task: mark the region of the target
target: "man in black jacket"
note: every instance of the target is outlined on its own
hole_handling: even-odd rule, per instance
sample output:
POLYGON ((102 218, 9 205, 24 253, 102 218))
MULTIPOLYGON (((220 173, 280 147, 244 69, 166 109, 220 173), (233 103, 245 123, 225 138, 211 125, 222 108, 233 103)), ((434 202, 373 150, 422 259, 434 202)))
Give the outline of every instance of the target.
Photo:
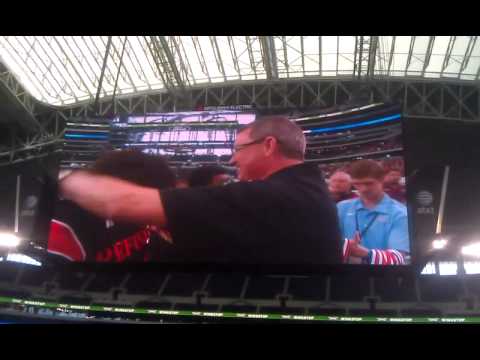
POLYGON ((304 164, 306 141, 302 130, 293 122, 281 116, 260 118, 239 131, 236 138, 231 164, 237 167, 240 182, 218 187, 206 187, 160 191, 156 188, 143 187, 106 176, 99 176, 86 171, 79 171, 68 176, 61 181, 60 188, 65 197, 102 217, 145 225, 153 224, 171 233, 176 252, 172 262, 260 264, 341 264, 341 239, 336 210, 320 170, 315 166, 304 164))

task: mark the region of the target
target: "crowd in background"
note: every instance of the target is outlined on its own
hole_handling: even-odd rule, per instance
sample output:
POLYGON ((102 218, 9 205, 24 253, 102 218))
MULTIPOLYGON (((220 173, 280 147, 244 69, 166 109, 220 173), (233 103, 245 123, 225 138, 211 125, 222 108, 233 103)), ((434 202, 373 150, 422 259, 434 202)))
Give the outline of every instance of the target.
MULTIPOLYGON (((353 162, 340 162, 336 163, 320 164, 319 166, 325 177, 326 181, 329 185, 329 189, 334 198, 337 202, 346 199, 355 197, 357 193, 351 182, 351 178, 349 174, 349 168, 353 162)), ((383 168, 385 176, 383 183, 385 192, 394 199, 406 205, 406 197, 405 174, 404 161, 402 157, 393 157, 376 160, 383 168)))

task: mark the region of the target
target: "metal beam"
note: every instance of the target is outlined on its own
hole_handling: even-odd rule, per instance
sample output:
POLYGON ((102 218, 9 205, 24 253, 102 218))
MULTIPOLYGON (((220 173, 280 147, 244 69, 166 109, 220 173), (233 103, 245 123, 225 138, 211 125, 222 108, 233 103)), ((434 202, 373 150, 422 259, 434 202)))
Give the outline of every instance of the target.
POLYGON ((194 48, 202 70, 207 77, 210 83, 212 82, 211 79, 206 62, 203 54, 202 47, 199 41, 198 36, 192 36, 192 41, 194 45, 194 48))
MULTIPOLYGON (((50 95, 49 92, 41 82, 38 78, 35 72, 31 69, 30 65, 27 60, 24 65, 28 71, 25 72, 28 79, 32 85, 36 90, 37 91, 41 93, 41 91, 37 83, 37 82, 43 85, 43 91, 44 89, 46 93, 50 95)), ((13 51, 12 53, 9 48, 9 47, 4 46, 6 47, 3 48, 9 55, 15 63, 17 66, 21 66, 17 60, 16 57, 23 58, 19 53, 17 47, 13 46, 12 45, 9 40, 10 37, 5 37, 6 42, 7 42, 13 51)))
MULTIPOLYGON (((112 44, 111 46, 113 50, 112 55, 112 60, 116 60, 114 55, 116 55, 118 59, 117 69, 122 69, 121 68, 123 63, 123 50, 121 54, 115 45, 112 37, 112 44)), ((130 74, 124 66, 124 74, 127 76, 122 75, 122 79, 131 86, 135 90, 133 91, 137 91, 137 88, 130 74)), ((115 77, 114 90, 116 86, 115 84, 118 83, 118 78, 121 73, 122 72, 117 70, 117 73, 115 77)), ((127 36, 125 38, 122 45, 122 49, 124 49, 125 49, 126 44, 126 40, 127 36)), ((121 42, 121 39, 118 40, 121 42)))
POLYGON ((158 42, 154 36, 147 37, 143 37, 148 46, 148 48, 154 61, 157 71, 165 87, 171 94, 175 94, 175 84, 170 77, 169 72, 164 70, 165 61, 162 57, 162 51, 158 43, 158 42))
POLYGON ((209 36, 215 58, 217 65, 218 69, 219 69, 224 79, 224 81, 227 81, 225 70, 223 64, 219 47, 217 41, 216 36, 209 36))
POLYGON ((359 36, 355 36, 354 56, 353 76, 354 78, 356 75, 356 74, 358 66, 357 60, 359 52, 358 49, 359 36))
MULTIPOLYGON (((93 100, 93 94, 92 94, 83 78, 82 74, 81 75, 77 68, 70 59, 70 57, 66 52, 62 45, 60 43, 56 36, 53 36, 54 40, 61 51, 65 57, 66 61, 70 64, 81 83, 85 88, 86 91, 93 100)), ((65 40, 64 37, 62 37, 66 43, 70 51, 72 51, 71 50, 68 44, 65 40)), ((84 69, 82 67, 82 73, 84 74, 86 73, 84 69)), ((74 80, 72 76, 72 80, 74 80)), ((70 73, 69 74, 71 77, 70 73)))
POLYGON ((44 128, 37 118, 35 111, 37 106, 37 102, 18 82, 10 71, 0 62, 0 82, 3 92, 7 94, 10 99, 13 100, 14 107, 22 109, 23 116, 19 116, 17 119, 20 126, 27 132, 43 132, 44 128))
MULTIPOLYGON (((131 43, 127 35, 127 43, 126 43, 128 47, 127 51, 127 55, 136 71, 139 79, 143 80, 146 85, 151 89, 151 85, 148 81, 147 76, 144 71, 143 66, 140 66, 141 62, 140 62, 138 57, 137 52, 133 51, 133 48, 131 43), (133 61, 132 57, 135 58, 136 64, 134 64, 134 59, 133 61)), ((146 56, 146 54, 143 48, 140 43, 140 46, 143 52, 146 56)), ((141 43, 140 42, 139 38, 136 38, 137 42, 141 43)))
POLYGON ((173 54, 170 49, 167 42, 166 37, 160 35, 159 40, 163 51, 165 55, 168 62, 169 68, 172 73, 177 85, 180 89, 181 90, 183 90, 185 86, 184 82, 177 67, 173 54))
MULTIPOLYGON (((103 53, 98 47, 96 43, 93 39, 93 37, 88 37, 86 38, 90 41, 93 46, 93 49, 92 47, 87 45, 87 48, 90 54, 95 61, 101 74, 101 72, 103 62, 101 63, 99 62, 99 58, 103 53), (93 51, 91 50, 96 50, 97 54, 93 51)), ((105 72, 109 74, 109 76, 105 77, 106 82, 113 86, 113 82, 114 76, 109 67, 106 67, 105 72), (112 79, 112 82, 109 82, 109 79, 112 79)), ((104 91, 104 96, 106 96, 106 92, 102 87, 103 93, 104 91)), ((106 44, 100 39, 98 40, 102 42, 104 46, 106 44)), ((85 44, 88 44, 86 40, 84 39, 85 44)), ((102 84, 103 86, 103 81, 102 84)))
POLYGON ((358 54, 358 59, 357 74, 357 78, 359 78, 360 80, 362 68, 363 55, 364 37, 365 36, 361 36, 360 39, 358 49, 359 49, 358 54))
POLYGON ((322 74, 322 36, 319 36, 319 76, 323 75, 322 74))
POLYGON ((267 79, 272 80, 278 79, 278 73, 276 53, 275 47, 274 40, 272 36, 261 36, 260 41, 262 52, 265 71, 266 71, 267 79))
POLYGON ((281 37, 282 41, 283 49, 284 60, 285 70, 287 74, 287 76, 288 78, 290 74, 289 70, 289 66, 287 54, 287 48, 286 37, 284 36, 281 37))
MULTIPOLYGON (((305 57, 304 44, 304 40, 303 36, 300 36, 301 57, 302 67, 302 75, 305 76, 305 57)), ((338 69, 338 56, 337 57, 337 71, 338 69)), ((338 55, 338 51, 337 54, 338 55)), ((338 37, 337 38, 338 40, 338 37)), ((338 71, 337 72, 338 74, 338 71)))
POLYGON ((251 68, 253 69, 255 76, 256 79, 257 77, 257 71, 254 57, 253 52, 253 50, 250 38, 249 36, 245 36, 246 44, 250 62, 251 68))
POLYGON ((97 91, 94 103, 94 109, 96 110, 98 106, 98 103, 102 86, 107 62, 112 39, 111 35, 110 37, 109 35, 108 39, 105 52, 102 68, 98 85, 97 90, 97 91))
MULTIPOLYGON (((159 73, 158 75, 162 81, 164 86, 166 87, 165 83, 163 82, 163 78, 156 63, 155 56, 153 55, 151 47, 149 42, 145 36, 143 37, 137 37, 138 44, 139 44, 146 59, 150 67, 154 74, 159 73), (142 39, 143 41, 140 40, 142 39), (145 47, 146 44, 146 49, 145 47), (148 55, 150 54, 151 56, 148 55), (152 62, 153 59, 153 64, 152 62)), ((148 84, 150 91, 152 86, 152 85, 148 80, 147 76, 145 75, 146 83, 148 84)))
MULTIPOLYGON (((50 73, 51 65, 53 65, 58 72, 58 73, 62 73, 61 72, 58 65, 57 67, 57 62, 53 60, 53 53, 51 56, 52 51, 51 47, 46 37, 43 37, 45 42, 47 43, 49 48, 45 49, 41 42, 37 39, 36 40, 38 43, 40 47, 47 56, 48 60, 50 60, 50 63, 48 67, 50 73)), ((64 83, 63 89, 61 85, 60 87, 61 89, 65 94, 67 86, 69 88, 71 96, 76 100, 74 101, 78 101, 78 99, 73 88, 70 84, 65 77, 62 76, 62 79, 64 83)), ((43 63, 44 61, 43 59, 40 55, 39 57, 43 63)), ((69 74, 70 78, 71 76, 68 71, 65 71, 69 74)), ((33 42, 32 45, 33 47, 33 42)))
MULTIPOLYGON (((85 55, 83 50, 78 44, 75 36, 74 35, 71 39, 80 53, 82 57, 81 59, 77 59, 77 60, 82 68, 82 72, 86 75, 90 84, 94 86, 95 82, 95 71, 92 67, 90 63, 85 55), (86 71, 85 66, 84 68, 84 64, 85 62, 90 71, 90 75, 94 75, 92 79, 89 75, 89 71, 86 71)), ((71 52, 73 53, 73 51, 70 46, 68 42, 66 41, 65 37, 63 37, 64 41, 71 52)), ((82 40, 85 44, 85 42, 82 36, 82 40)), ((104 90, 103 94, 106 95, 106 93, 104 90)), ((91 96, 93 100, 93 92, 91 96)))
POLYGON ((240 79, 241 79, 241 75, 239 65, 235 47, 234 45, 233 38, 232 36, 227 36, 230 51, 234 65, 234 67, 240 79))
MULTIPOLYGON (((29 70, 37 80, 38 82, 48 94, 50 96, 53 98, 59 98, 59 91, 62 87, 56 78, 52 78, 58 87, 56 88, 49 76, 46 76, 46 72, 38 71, 42 68, 37 62, 37 58, 41 61, 44 68, 49 70, 48 66, 45 64, 41 58, 29 55, 33 48, 33 45, 27 42, 25 39, 21 38, 23 41, 18 40, 16 37, 14 38, 18 47, 22 48, 26 55, 33 62, 35 66, 38 70, 32 69, 29 66, 27 60, 26 64, 29 70), (53 94, 45 85, 49 84, 51 90, 56 91, 53 94), (30 47, 29 51, 23 43, 24 40, 30 47), (42 76, 40 79, 36 73, 40 72, 42 76)), ((21 59, 22 55, 17 48, 10 43, 8 39, 6 40, 21 59)))
POLYGON ((379 38, 378 36, 371 36, 370 39, 370 43, 369 56, 367 72, 367 77, 372 78, 374 75, 375 66, 376 62, 376 55, 378 46, 379 38))
POLYGON ((464 58, 463 58, 459 73, 458 77, 459 79, 462 73, 465 69, 466 68, 471 57, 471 55, 476 44, 478 36, 471 36, 466 50, 464 58))
POLYGON ((456 40, 456 36, 451 36, 449 42, 445 56, 444 61, 442 65, 440 76, 441 77, 442 77, 445 70, 448 66, 450 64, 450 60, 453 48, 456 40))
POLYGON ((410 66, 413 55, 414 48, 416 39, 416 36, 412 36, 411 39, 408 56, 407 59, 404 75, 407 76, 407 73, 410 66))
MULTIPOLYGON (((336 103, 340 103, 344 93, 352 93, 358 90, 359 85, 365 84, 365 80, 353 81, 349 78, 342 79, 328 79, 318 77, 305 79, 286 79, 274 82, 270 80, 260 81, 239 81, 228 84, 213 84, 209 86, 200 86, 189 88, 186 94, 194 98, 201 96, 209 89, 217 89, 205 98, 204 106, 216 106, 221 103, 227 106, 240 105, 249 105, 256 100, 258 108, 282 108, 286 106, 298 106, 298 95, 302 90, 308 95, 305 99, 305 107, 330 107, 336 103), (275 93, 265 90, 274 83, 288 84, 292 91, 275 93), (230 95, 234 92, 238 93, 236 97, 230 95), (335 88, 343 89, 337 92, 335 88), (264 91, 259 91, 260 87, 264 91)), ((460 97, 455 96, 458 102, 469 96, 480 97, 480 84, 474 82, 454 80, 433 81, 429 80, 394 78, 376 78, 369 80, 369 84, 386 90, 386 92, 376 92, 376 97, 372 101, 378 102, 387 101, 389 97, 393 101, 402 101, 405 94, 412 92, 418 96, 416 84, 430 84, 430 94, 435 91, 444 89, 449 84, 462 87, 460 94, 468 94, 460 97)), ((178 105, 178 100, 174 94, 166 93, 162 90, 155 90, 157 92, 139 95, 134 94, 114 99, 114 105, 118 112, 127 114, 132 111, 140 115, 148 112, 171 111, 178 105), (135 104, 130 106, 126 103, 135 104), (158 101, 160 95, 160 104, 158 101)), ((418 118, 426 117, 459 120, 473 120, 480 121, 479 109, 474 105, 470 106, 468 102, 462 101, 463 114, 451 114, 442 107, 432 113, 429 106, 418 108, 418 102, 405 105, 405 113, 418 118)), ((53 119, 67 119, 74 115, 85 116, 91 108, 91 103, 57 110, 53 119)), ((42 136, 37 139, 32 139, 32 144, 42 142, 42 136)), ((110 104, 107 100, 103 99, 101 105, 110 104)), ((427 101, 428 95, 421 100, 427 101)))
POLYGON ((426 52, 425 56, 424 63, 422 70, 421 77, 423 77, 430 62, 431 56, 433 49, 434 42, 435 40, 435 36, 430 36, 429 41, 426 52))
POLYGON ((121 67, 123 66, 123 58, 125 50, 127 40, 127 36, 125 36, 125 39, 123 43, 122 51, 120 56, 119 61, 116 78, 115 81, 113 93, 112 98, 113 101, 115 99, 116 91, 117 89, 119 76, 121 71, 121 67))
MULTIPOLYGON (((338 75, 339 55, 339 40, 340 36, 337 36, 336 47, 337 51, 336 56, 336 70, 335 74, 338 75)), ((304 57, 303 52, 303 41, 302 44, 302 57, 304 57)))
POLYGON ((390 55, 389 60, 387 74, 385 75, 389 76, 390 74, 391 67, 393 60, 394 52, 395 48, 396 36, 393 36, 390 52, 390 55))
MULTIPOLYGON (((188 57, 184 58, 181 53, 179 44, 175 36, 170 36, 169 38, 172 43, 177 54, 180 65, 180 77, 184 86, 189 86, 190 82, 188 78, 188 73, 189 75, 188 69, 190 69, 190 73, 191 73, 193 78, 193 73, 191 69, 190 65, 188 61, 188 57), (185 61, 187 63, 188 67, 185 65, 185 61), (182 76, 183 73, 183 78, 182 76)), ((183 45, 181 41, 180 42, 180 46, 181 45, 183 50, 183 54, 185 54, 185 50, 183 49, 183 45)))

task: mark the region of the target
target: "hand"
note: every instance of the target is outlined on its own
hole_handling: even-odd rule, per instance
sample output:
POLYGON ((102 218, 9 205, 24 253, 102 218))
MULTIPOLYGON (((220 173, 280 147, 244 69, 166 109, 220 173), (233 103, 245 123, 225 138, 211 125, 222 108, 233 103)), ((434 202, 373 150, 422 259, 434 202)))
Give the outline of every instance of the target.
POLYGON ((355 234, 353 239, 351 239, 350 244, 350 256, 358 257, 363 258, 368 256, 368 249, 361 245, 360 246, 360 242, 361 240, 360 235, 357 230, 355 234))
POLYGON ((61 181, 68 176, 74 171, 70 169, 63 169, 59 171, 58 180, 61 181))

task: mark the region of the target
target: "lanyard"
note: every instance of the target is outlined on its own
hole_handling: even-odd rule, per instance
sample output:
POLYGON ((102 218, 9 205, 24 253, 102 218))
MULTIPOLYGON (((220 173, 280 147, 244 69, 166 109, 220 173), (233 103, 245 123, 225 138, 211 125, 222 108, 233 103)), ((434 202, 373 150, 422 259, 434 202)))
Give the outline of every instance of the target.
POLYGON ((362 238, 372 225, 376 219, 378 217, 379 213, 375 213, 374 217, 373 217, 365 228, 360 232, 358 220, 358 212, 359 211, 355 210, 356 229, 356 231, 360 233, 360 239, 362 239, 362 238))

